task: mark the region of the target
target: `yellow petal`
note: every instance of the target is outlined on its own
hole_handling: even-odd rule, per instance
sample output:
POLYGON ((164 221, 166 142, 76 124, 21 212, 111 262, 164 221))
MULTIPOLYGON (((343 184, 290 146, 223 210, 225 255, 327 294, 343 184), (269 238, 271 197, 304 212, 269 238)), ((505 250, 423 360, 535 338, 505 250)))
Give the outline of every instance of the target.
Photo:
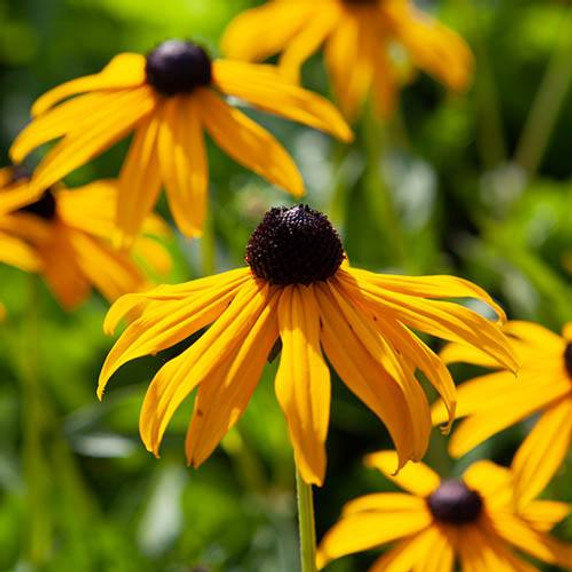
POLYGON ((275 67, 223 60, 218 60, 213 63, 213 73, 214 83, 223 93, 237 97, 250 103, 259 109, 273 113, 316 128, 332 134, 344 141, 349 142, 353 139, 353 134, 343 118, 334 106, 323 97, 304 89, 285 79, 275 67))
POLYGON ((560 352, 563 348, 563 342, 562 338, 541 325, 531 322, 512 320, 503 327, 505 332, 523 341, 532 347, 540 348, 543 350, 560 352))
POLYGON ((0 261, 20 269, 29 272, 36 272, 40 270, 42 266, 41 260, 36 251, 24 242, 14 237, 7 235, 0 231, 0 261))
POLYGON ((524 507, 519 510, 519 515, 530 524, 534 529, 544 532, 548 532, 558 523, 566 518, 572 511, 572 507, 569 503, 556 501, 549 501, 542 500, 538 501, 531 501, 524 507))
POLYGON ((399 460, 395 465, 394 471, 403 466, 413 455, 415 443, 410 429, 413 423, 409 405, 399 384, 387 372, 380 361, 375 359, 343 317, 340 309, 327 288, 317 285, 315 290, 322 318, 322 331, 321 340, 324 351, 335 370, 350 390, 373 411, 386 426, 398 452, 399 460))
POLYGON ((278 336, 277 311, 278 296, 276 291, 267 299, 260 299, 261 305, 255 322, 242 340, 235 353, 231 356, 218 368, 214 374, 203 381, 198 390, 193 417, 187 433, 186 448, 188 463, 197 468, 211 453, 225 435, 242 415, 260 378, 270 352, 278 336))
POLYGON ((348 516, 355 513, 380 511, 383 512, 401 512, 418 511, 426 509, 426 504, 425 500, 413 495, 402 493, 374 493, 359 497, 349 502, 343 507, 343 515, 348 516))
POLYGON ((121 233, 119 241, 124 248, 131 247, 143 224, 145 219, 154 207, 161 189, 161 177, 159 161, 157 154, 157 140, 161 121, 156 113, 143 121, 137 130, 120 173, 118 184, 117 211, 117 226, 121 233))
POLYGON ((206 89, 196 90, 196 97, 199 98, 201 119, 207 130, 216 143, 229 155, 238 162, 265 178, 270 182, 282 187, 298 198, 304 193, 304 186, 302 178, 294 162, 287 152, 276 140, 273 136, 245 115, 227 104, 215 93, 206 89))
POLYGON ((32 108, 32 116, 38 116, 66 98, 83 92, 105 90, 112 90, 123 89, 140 86, 145 82, 145 57, 139 54, 125 53, 114 57, 100 73, 79 78, 65 83, 49 91, 36 100, 32 108))
POLYGON ((314 292, 313 286, 302 286, 294 285, 285 287, 281 295, 278 310, 278 319, 282 348, 280 362, 275 381, 276 395, 287 420, 290 437, 293 445, 297 467, 304 482, 322 486, 326 469, 326 457, 325 444, 329 421, 331 391, 329 370, 323 358, 320 346, 320 315, 314 292))
POLYGON ((387 312, 406 325, 447 340, 465 343, 478 347, 496 359, 507 368, 516 371, 519 365, 513 350, 498 325, 492 323, 474 311, 455 303, 406 295, 382 288, 353 270, 349 271, 339 270, 337 275, 347 283, 360 290, 370 305, 381 313, 387 312))
POLYGON ((166 363, 155 376, 149 387, 141 410, 140 421, 140 435, 147 449, 157 455, 164 432, 173 414, 185 398, 201 383, 212 375, 216 375, 217 369, 236 353, 238 347, 256 321, 269 297, 269 288, 260 286, 253 279, 241 287, 230 304, 207 331, 189 348, 177 357, 166 363))
POLYGON ((317 561, 319 570, 332 560, 350 554, 379 547, 388 542, 417 533, 431 525, 432 519, 430 512, 426 509, 415 512, 382 512, 360 513, 341 518, 326 534, 322 540, 318 549, 317 561))
POLYGON ((513 502, 513 487, 512 474, 509 469, 499 466, 489 460, 484 460, 473 463, 463 474, 462 479, 469 488, 478 491, 484 499, 488 510, 511 507, 513 502))
POLYGON ((309 15, 317 9, 312 2, 269 2, 262 6, 244 11, 234 18, 225 31, 221 41, 221 47, 224 54, 229 58, 247 61, 261 61, 281 51, 303 27, 307 23, 309 15))
POLYGON ((499 368, 500 364, 490 356, 476 347, 465 344, 452 342, 446 345, 442 350, 439 355, 442 361, 447 364, 458 363, 462 362, 484 367, 495 368, 499 368))
POLYGON ((395 453, 392 451, 381 451, 366 456, 364 462, 366 466, 378 469, 388 478, 407 491, 420 497, 426 497, 433 493, 440 485, 440 479, 438 475, 426 465, 420 462, 416 463, 409 463, 396 474, 395 471, 396 462, 395 453))
POLYGON ((208 167, 204 141, 197 103, 193 97, 175 97, 166 101, 163 107, 163 115, 158 142, 158 153, 162 178, 165 182, 170 208, 177 225, 184 234, 190 237, 201 235, 206 213, 208 186, 208 167))
POLYGON ((569 451, 572 438, 572 399, 569 395, 552 405, 544 412, 518 450, 513 460, 512 465, 515 481, 515 496, 520 506, 525 506, 542 492, 563 463, 569 451))
POLYGON ((94 109, 104 109, 117 98, 117 94, 86 94, 64 103, 49 113, 35 119, 26 126, 17 136, 10 149, 10 156, 13 163, 17 164, 23 161, 33 150, 47 142, 60 137, 75 130, 79 124, 92 114, 94 109))
POLYGON ((427 450, 431 426, 429 409, 426 397, 414 375, 414 371, 408 363, 399 360, 394 348, 387 343, 382 332, 376 332, 376 324, 375 319, 360 311, 346 300, 355 301, 355 297, 345 289, 341 283, 334 278, 328 282, 330 290, 350 327, 368 350, 374 359, 380 361, 385 370, 400 386, 411 413, 412 424, 410 430, 413 437, 413 443, 412 460, 420 460, 427 450))
POLYGON ((26 181, 22 184, 9 185, 3 189, 0 183, 0 215, 8 214, 28 204, 35 202, 39 197, 39 193, 28 185, 26 181))
POLYGON ((120 91, 109 98, 105 106, 92 108, 86 117, 78 122, 73 130, 46 155, 34 173, 32 184, 35 188, 48 188, 71 172, 107 149, 125 136, 141 118, 148 114, 154 108, 154 100, 147 88, 137 88, 132 90, 120 91))
MULTIPOLYGON (((154 354, 178 343, 215 320, 225 309, 243 285, 244 281, 236 283, 228 282, 223 278, 219 285, 215 284, 211 289, 199 291, 196 295, 178 300, 167 300, 152 306, 130 325, 117 341, 107 357, 99 376, 98 394, 100 398, 109 379, 117 369, 130 360, 150 354, 154 354)), ((116 324, 117 320, 141 301, 145 294, 140 296, 134 295, 121 298, 110 310, 105 326, 107 330, 116 324)))

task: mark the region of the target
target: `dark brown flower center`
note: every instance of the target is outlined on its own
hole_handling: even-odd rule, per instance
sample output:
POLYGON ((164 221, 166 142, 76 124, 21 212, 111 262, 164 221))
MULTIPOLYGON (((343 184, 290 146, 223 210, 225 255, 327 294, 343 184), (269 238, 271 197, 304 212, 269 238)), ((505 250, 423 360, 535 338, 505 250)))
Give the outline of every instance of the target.
POLYGON ((564 354, 564 361, 567 372, 570 378, 572 379, 572 342, 568 343, 565 349, 564 354))
POLYGON ((57 212, 57 205, 53 193, 48 188, 37 201, 20 208, 17 212, 32 214, 44 220, 49 221, 55 219, 57 212))
POLYGON ((483 506, 482 498, 479 493, 468 488, 462 480, 454 479, 448 479, 443 481, 437 490, 428 497, 427 502, 429 509, 436 520, 445 523, 459 525, 473 522, 477 520, 482 512, 483 506))
POLYGON ((247 246, 245 259, 255 276, 276 285, 301 284, 307 285, 314 282, 326 280, 335 274, 344 259, 343 247, 339 236, 325 215, 305 205, 300 205, 290 208, 283 207, 273 208, 267 212, 262 221, 253 233, 247 246))
POLYGON ((147 55, 146 62, 146 82, 161 94, 168 96, 192 92, 196 87, 210 85, 212 74, 212 66, 211 61, 205 50, 193 43, 177 40, 168 40, 161 44, 147 55))

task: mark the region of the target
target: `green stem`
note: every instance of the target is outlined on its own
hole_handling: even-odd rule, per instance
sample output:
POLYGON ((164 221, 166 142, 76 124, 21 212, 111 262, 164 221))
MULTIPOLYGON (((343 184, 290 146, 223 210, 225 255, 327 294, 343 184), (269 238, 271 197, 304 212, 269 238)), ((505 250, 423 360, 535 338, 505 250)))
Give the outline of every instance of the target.
POLYGON ((301 572, 316 572, 316 541, 314 512, 312 486, 304 482, 297 468, 296 470, 297 499, 298 509, 299 528, 301 563, 301 572))
POLYGON ((549 142, 559 113, 564 102, 572 80, 572 9, 569 9, 560 30, 561 36, 552 55, 545 74, 540 85, 531 109, 515 154, 515 161, 525 170, 529 177, 533 177, 539 167, 549 142))
POLYGON ((27 310, 27 318, 24 331, 25 335, 23 354, 25 360, 22 365, 23 441, 23 456, 25 477, 28 491, 27 498, 29 504, 28 513, 29 522, 27 554, 29 562, 34 566, 40 566, 44 564, 51 548, 51 525, 46 504, 49 497, 46 461, 43 450, 43 435, 45 431, 46 419, 39 378, 39 360, 38 356, 40 336, 39 327, 40 320, 39 311, 39 277, 31 274, 30 291, 30 299, 27 310))

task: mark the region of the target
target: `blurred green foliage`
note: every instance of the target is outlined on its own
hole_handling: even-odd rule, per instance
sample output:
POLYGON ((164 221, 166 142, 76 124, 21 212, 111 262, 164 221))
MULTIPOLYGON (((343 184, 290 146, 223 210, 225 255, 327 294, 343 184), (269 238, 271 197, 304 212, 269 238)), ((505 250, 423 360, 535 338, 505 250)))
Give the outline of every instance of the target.
MULTIPOLYGON (((100 331, 107 304, 96 295, 73 314, 63 314, 45 287, 12 268, 0 267, 0 297, 9 312, 0 329, 0 570, 95 571, 297 570, 298 566, 293 462, 285 424, 273 393, 274 364, 269 366, 242 421, 200 471, 185 468, 183 442, 191 404, 186 403, 169 428, 159 461, 148 455, 138 440, 138 414, 145 387, 167 355, 144 359, 124 367, 111 384, 102 405, 95 398, 95 380, 111 341, 100 331), (38 442, 23 438, 32 426, 38 442)), ((536 320, 556 330, 572 318, 570 275, 572 271, 572 183, 570 179, 570 132, 572 128, 572 89, 566 92, 538 171, 530 174, 512 160, 549 63, 566 45, 570 19, 568 2, 513 0, 421 2, 461 32, 474 47, 478 62, 475 86, 466 97, 453 96, 422 75, 403 91, 400 112, 380 138, 367 121, 357 127, 357 142, 350 149, 307 129, 256 113, 292 152, 309 185, 308 202, 327 211, 342 232, 351 263, 373 269, 427 274, 452 273, 476 281, 499 298, 512 318, 536 320), (398 215, 397 228, 389 223, 380 185, 387 185, 398 215)), ((217 53, 217 41, 227 21, 253 2, 246 0, 0 0, 0 161, 6 165, 8 144, 27 121, 33 98, 60 82, 99 70, 116 52, 146 51, 168 37, 194 38, 217 53)), ((176 236, 169 246, 175 260, 172 282, 242 264, 244 244, 262 214, 269 206, 290 201, 287 195, 269 187, 211 146, 211 222, 216 238, 214 248, 176 236)), ((316 491, 318 537, 335 521, 344 502, 365 492, 392 488, 386 480, 361 467, 362 454, 391 445, 384 427, 335 379, 328 449, 329 469, 324 489, 316 491)), ((436 433, 426 461, 444 474, 460 471, 472 459, 486 457, 506 464, 530 426, 528 421, 497 436, 456 464, 445 456, 446 439, 436 433)), ((69 177, 70 185, 116 175, 125 151, 124 143, 69 177)), ((305 66, 304 83, 317 91, 330 94, 320 55, 305 66)), ((563 469, 546 492, 547 497, 572 500, 569 469, 563 469)), ((372 555, 358 555, 332 564, 332 571, 364 570, 372 555)), ((460 381, 473 372, 460 366, 456 371, 460 381)))

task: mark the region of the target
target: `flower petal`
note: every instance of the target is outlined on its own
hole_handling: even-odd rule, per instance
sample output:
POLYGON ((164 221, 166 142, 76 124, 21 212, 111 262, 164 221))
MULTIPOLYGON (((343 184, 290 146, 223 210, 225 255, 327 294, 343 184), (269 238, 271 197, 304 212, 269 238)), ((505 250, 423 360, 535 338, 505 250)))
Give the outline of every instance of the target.
POLYGON ((549 501, 542 500, 530 502, 519 510, 519 515, 530 524, 534 528, 542 532, 548 532, 558 523, 567 517, 572 511, 572 507, 569 503, 556 501, 549 501))
POLYGON ((348 516, 352 514, 364 512, 404 512, 426 510, 426 504, 425 500, 411 494, 399 493, 374 493, 359 497, 347 503, 343 508, 343 515, 348 516))
POLYGON ((498 361, 476 347, 460 343, 451 342, 446 345, 439 354, 440 358, 445 364, 460 363, 466 363, 495 369, 500 367, 498 361))
POLYGON ((219 368, 233 355, 250 329, 252 328, 269 296, 269 288, 252 280, 242 286, 226 309, 197 341, 181 354, 164 365, 155 376, 149 387, 141 410, 140 421, 140 429, 141 437, 147 449, 157 455, 164 432, 173 414, 185 398, 201 383, 212 375, 216 375, 219 368))
POLYGON ((206 215, 208 186, 208 167, 205 146, 197 101, 192 96, 167 99, 163 106, 163 119, 159 134, 158 147, 162 178, 165 183, 170 208, 177 225, 185 235, 192 237, 201 235, 206 215))
POLYGON ((512 510, 513 496, 513 484, 511 471, 492 462, 487 460, 483 460, 474 463, 463 473, 462 478, 466 485, 471 489, 478 491, 485 500, 488 510, 510 507, 512 510))
POLYGON ((78 122, 73 130, 48 153, 37 168, 31 183, 35 188, 44 189, 49 187, 60 180, 72 171, 90 160, 107 149, 125 136, 141 118, 148 114, 155 107, 154 99, 149 90, 145 88, 136 88, 131 90, 120 91, 109 97, 105 106, 91 109, 86 117, 78 122))
POLYGON ((162 122, 156 113, 143 120, 137 129, 123 165, 118 179, 117 214, 117 226, 121 233, 119 241, 124 248, 131 247, 143 224, 145 219, 154 207, 161 189, 161 177, 159 161, 157 154, 157 139, 162 122))
MULTIPOLYGON (((178 343, 218 318, 238 292, 244 285, 244 280, 236 282, 226 280, 224 275, 220 275, 220 284, 214 283, 210 289, 198 291, 195 295, 176 300, 166 300, 158 304, 149 306, 123 333, 109 353, 100 373, 98 388, 98 395, 100 399, 109 379, 123 364, 142 356, 156 353, 178 343)), ((148 296, 154 295, 150 293, 139 295, 129 295, 119 299, 110 311, 105 324, 108 331, 118 320, 148 296)))
POLYGON ((277 310, 278 294, 273 292, 268 299, 260 298, 260 309, 253 311, 259 315, 238 347, 236 353, 218 368, 212 377, 206 378, 200 385, 196 399, 193 417, 187 433, 186 448, 188 463, 197 468, 212 452, 224 436, 242 415, 261 376, 269 354, 278 336, 277 310))
POLYGON ((41 260, 37 252, 24 242, 14 237, 7 235, 0 231, 0 261, 25 271, 30 272, 36 272, 40 270, 42 266, 41 260))
POLYGON ((339 307, 329 290, 321 285, 317 285, 315 290, 322 318, 322 331, 321 340, 324 351, 338 374, 350 390, 372 410, 387 427, 399 454, 399 462, 395 465, 394 470, 400 468, 412 457, 415 444, 410 429, 413 422, 411 416, 410 407, 400 386, 387 372, 380 361, 374 358, 344 318, 339 307))
POLYGON ((349 142, 353 139, 353 134, 338 110, 327 99, 302 88, 284 78, 275 67, 223 60, 218 60, 213 63, 213 75, 215 84, 223 93, 237 97, 252 104, 259 109, 273 113, 330 133, 344 141, 349 142))
POLYGON ((304 186, 302 178, 294 162, 287 152, 272 135, 241 112, 233 108, 223 101, 220 96, 207 89, 196 90, 196 97, 199 98, 201 120, 209 133, 218 145, 228 154, 238 162, 265 178, 270 182, 282 187, 298 198, 304 193, 304 186))
POLYGON ((542 351, 551 351, 558 352, 563 351, 564 342, 561 337, 544 327, 536 323, 516 320, 512 320, 504 326, 505 333, 517 338, 525 343, 532 348, 537 348, 542 351))
POLYGON ((326 534, 322 540, 318 549, 317 561, 319 570, 332 560, 350 554, 379 547, 388 542, 417 533, 431 525, 432 518, 428 510, 402 513, 398 512, 372 512, 360 513, 341 518, 326 534))
POLYGON ((66 98, 83 92, 105 90, 125 89, 142 85, 145 81, 145 57, 139 54, 131 53, 123 53, 114 57, 100 73, 92 75, 81 77, 65 83, 49 91, 36 100, 32 107, 32 116, 36 117, 66 98))
POLYGON ((378 469, 389 479, 397 484, 398 486, 419 497, 427 497, 435 491, 440 485, 440 478, 435 472, 426 465, 420 462, 416 463, 409 463, 396 474, 395 469, 396 460, 394 451, 381 451, 366 456, 364 462, 366 466, 378 469))
POLYGON ((569 395, 549 407, 542 415, 532 430, 519 448, 514 458, 511 466, 514 473, 515 483, 515 496, 520 506, 525 506, 541 493, 561 466, 569 451, 572 438, 572 399, 569 395))
POLYGON ((282 348, 280 362, 275 381, 276 395, 287 420, 297 465, 304 482, 322 486, 326 469, 326 457, 325 444, 329 421, 331 391, 329 370, 323 358, 320 346, 320 312, 315 298, 313 286, 308 287, 295 285, 285 287, 281 295, 278 310, 278 319, 282 348))

